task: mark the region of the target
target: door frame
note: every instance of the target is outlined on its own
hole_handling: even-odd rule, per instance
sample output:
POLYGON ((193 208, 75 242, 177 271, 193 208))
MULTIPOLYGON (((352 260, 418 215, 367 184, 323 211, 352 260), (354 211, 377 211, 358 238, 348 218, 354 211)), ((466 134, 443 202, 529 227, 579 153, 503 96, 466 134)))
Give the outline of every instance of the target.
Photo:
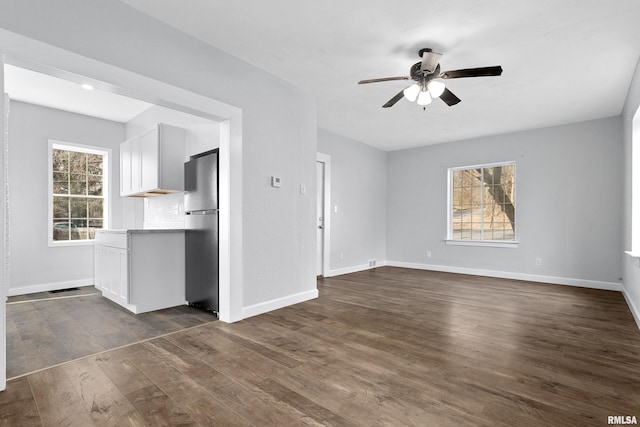
MULTIPOLYGON (((322 153, 317 153, 317 163, 324 163, 324 178, 323 187, 324 193, 323 197, 324 201, 324 209, 323 216, 324 220, 323 239, 323 252, 322 273, 323 277, 329 277, 330 267, 330 257, 331 213, 331 159, 330 155, 322 153)), ((314 222, 314 227, 316 226, 316 222, 314 222)))
POLYGON ((0 130, 2 133, 2 144, 0 148, 0 226, 3 230, 3 240, 0 244, 0 290, 1 294, 0 309, 0 390, 6 390, 6 303, 8 287, 8 267, 5 262, 5 257, 8 252, 8 240, 7 219, 5 216, 8 211, 7 199, 8 191, 6 184, 6 179, 8 175, 8 171, 5 165, 5 157, 8 147, 8 135, 5 120, 8 114, 9 102, 4 90, 4 63, 5 59, 4 54, 0 50, 0 93, 2 96, 2 103, 0 121, 0 130))

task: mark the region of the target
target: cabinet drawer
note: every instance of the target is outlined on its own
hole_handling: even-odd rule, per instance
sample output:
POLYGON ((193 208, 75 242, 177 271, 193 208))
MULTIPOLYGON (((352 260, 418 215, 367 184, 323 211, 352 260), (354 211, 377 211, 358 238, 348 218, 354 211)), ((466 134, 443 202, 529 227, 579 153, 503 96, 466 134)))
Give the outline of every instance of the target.
POLYGON ((95 244, 98 245, 107 246, 122 249, 127 249, 127 233, 118 233, 100 232, 96 232, 95 239, 95 244))

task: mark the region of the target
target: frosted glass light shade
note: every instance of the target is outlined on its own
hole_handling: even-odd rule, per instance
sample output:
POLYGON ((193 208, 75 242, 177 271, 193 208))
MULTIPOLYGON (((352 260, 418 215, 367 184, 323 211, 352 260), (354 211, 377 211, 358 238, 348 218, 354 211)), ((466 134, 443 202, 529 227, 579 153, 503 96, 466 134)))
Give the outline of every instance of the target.
POLYGON ((433 98, 437 98, 441 96, 445 89, 445 84, 439 81, 438 81, 433 80, 428 83, 428 89, 430 93, 433 98))
POLYGON ((420 87, 418 84, 414 84, 404 89, 403 93, 405 97, 411 102, 417 101, 416 100, 420 91, 420 87))
POLYGON ((428 91, 421 91, 418 96, 417 99, 417 104, 422 106, 430 104, 432 100, 430 95, 428 91))

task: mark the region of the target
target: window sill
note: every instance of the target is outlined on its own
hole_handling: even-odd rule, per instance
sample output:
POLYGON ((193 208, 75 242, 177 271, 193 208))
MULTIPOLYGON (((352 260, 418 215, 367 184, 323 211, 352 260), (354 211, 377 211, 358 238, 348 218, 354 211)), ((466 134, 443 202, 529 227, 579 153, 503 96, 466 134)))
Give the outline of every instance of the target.
POLYGON ((94 240, 73 240, 69 241, 49 241, 48 247, 57 247, 80 246, 85 246, 94 245, 94 240))
POLYGON ((520 242, 514 241, 483 241, 461 240, 455 240, 445 239, 445 243, 448 245, 461 246, 491 247, 510 248, 518 248, 520 242))

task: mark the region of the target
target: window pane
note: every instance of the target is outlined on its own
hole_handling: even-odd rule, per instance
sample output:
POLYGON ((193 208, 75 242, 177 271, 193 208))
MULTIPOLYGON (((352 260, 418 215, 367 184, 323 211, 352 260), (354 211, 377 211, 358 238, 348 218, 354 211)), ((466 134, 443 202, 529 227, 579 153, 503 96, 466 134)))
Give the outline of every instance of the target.
POLYGON ((69 208, 68 204, 69 200, 65 197, 59 197, 55 196, 53 202, 53 218, 69 218, 69 208))
POLYGON ((72 220, 70 230, 70 240, 83 240, 87 238, 82 236, 86 236, 86 231, 84 228, 78 227, 72 220))
POLYGON ((463 179, 462 174, 463 176, 464 171, 460 170, 455 170, 452 175, 453 185, 454 187, 458 187, 462 185, 462 181, 463 179))
POLYGON ((69 169, 72 174, 86 174, 87 170, 86 171, 87 165, 87 155, 84 153, 72 151, 69 151, 69 169))
POLYGON ((53 240, 69 240, 69 232, 70 224, 69 220, 65 221, 56 220, 53 224, 53 240))
POLYGON ((94 218, 99 219, 103 218, 103 200, 101 199, 88 199, 88 218, 94 218))
POLYGON ((53 194, 69 194, 68 174, 65 172, 53 172, 53 194))
POLYGON ((102 187, 103 185, 101 176, 91 176, 91 174, 88 178, 88 187, 87 189, 88 195, 97 196, 101 196, 102 194, 103 189, 102 187))
POLYGON ((70 174, 70 194, 77 195, 87 195, 87 174, 70 174))
POLYGON ((52 149, 52 170, 60 172, 69 172, 69 152, 64 150, 52 149))
POLYGON ((87 154, 87 173, 91 175, 96 175, 103 176, 103 159, 101 155, 93 154, 87 154))
POLYGON ((71 198, 70 200, 71 218, 87 218, 87 198, 71 198))

